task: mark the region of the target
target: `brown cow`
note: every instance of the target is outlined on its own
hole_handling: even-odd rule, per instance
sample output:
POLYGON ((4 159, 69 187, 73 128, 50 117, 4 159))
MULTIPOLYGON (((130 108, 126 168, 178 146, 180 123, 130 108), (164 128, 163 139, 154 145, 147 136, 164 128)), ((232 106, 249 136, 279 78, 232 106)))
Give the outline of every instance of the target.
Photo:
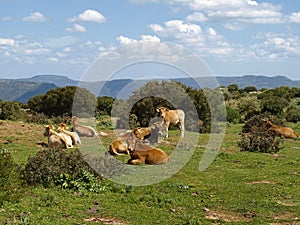
POLYGON ((139 164, 147 164, 154 165, 166 163, 169 161, 169 156, 162 150, 158 148, 153 147, 149 145, 144 144, 142 140, 135 138, 132 138, 128 139, 128 148, 130 152, 130 157, 132 157, 128 160, 128 164, 138 165, 139 164))
POLYGON ((269 129, 267 130, 273 132, 277 135, 280 136, 284 136, 286 138, 298 138, 298 134, 295 133, 292 129, 288 127, 284 127, 274 124, 267 118, 266 117, 263 121, 267 127, 269 129))
POLYGON ((157 122, 152 125, 148 127, 139 128, 135 128, 133 129, 133 133, 135 134, 137 138, 144 140, 146 140, 147 139, 152 145, 158 143, 159 134, 160 135, 162 135, 163 127, 164 124, 161 122, 157 122))
POLYGON ((112 142, 109 147, 109 150, 110 154, 114 155, 129 154, 129 150, 128 149, 129 145, 128 143, 131 139, 136 138, 134 133, 130 132, 128 132, 120 136, 114 140, 112 142))
POLYGON ((184 124, 185 114, 183 110, 177 109, 179 110, 169 110, 168 108, 164 107, 159 107, 158 109, 157 107, 157 112, 159 112, 162 119, 166 125, 166 137, 168 137, 168 129, 170 124, 174 125, 178 125, 180 130, 180 136, 183 137, 184 137, 184 129, 185 131, 184 124))

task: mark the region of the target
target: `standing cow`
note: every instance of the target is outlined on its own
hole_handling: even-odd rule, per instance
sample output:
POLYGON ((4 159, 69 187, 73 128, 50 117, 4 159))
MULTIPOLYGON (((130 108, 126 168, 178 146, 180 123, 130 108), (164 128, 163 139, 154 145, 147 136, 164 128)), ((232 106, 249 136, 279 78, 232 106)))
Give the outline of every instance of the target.
POLYGON ((178 125, 178 126, 180 130, 180 136, 183 137, 184 137, 184 129, 185 131, 184 124, 185 114, 183 110, 177 109, 179 110, 169 110, 168 108, 164 107, 159 107, 158 109, 157 107, 157 112, 159 112, 162 119, 166 125, 166 137, 168 137, 168 128, 170 124, 174 125, 178 125))

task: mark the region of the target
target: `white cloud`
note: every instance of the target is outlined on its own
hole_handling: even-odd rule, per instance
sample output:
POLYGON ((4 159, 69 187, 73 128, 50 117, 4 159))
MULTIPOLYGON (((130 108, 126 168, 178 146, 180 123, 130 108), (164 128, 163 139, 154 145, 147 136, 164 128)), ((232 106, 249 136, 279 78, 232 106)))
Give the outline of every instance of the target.
POLYGON ((76 23, 72 26, 74 27, 68 28, 67 27, 66 31, 71 32, 86 32, 87 31, 85 27, 77 23, 76 23))
POLYGON ((194 22, 204 22, 208 21, 208 19, 203 13, 199 12, 196 12, 192 14, 187 16, 186 19, 187 21, 194 22))
POLYGON ((30 15, 23 18, 23 21, 28 22, 43 22, 47 21, 47 19, 44 15, 39 12, 34 12, 30 14, 30 15))
POLYGON ((75 22, 79 21, 84 22, 92 22, 101 23, 105 22, 106 18, 99 12, 95 10, 87 9, 89 10, 86 10, 82 13, 77 16, 78 17, 74 17, 68 20, 71 22, 75 22))
POLYGON ((58 58, 53 57, 49 57, 48 59, 50 62, 54 62, 55 63, 59 62, 58 58))
POLYGON ((0 38, 0 45, 13 46, 15 44, 15 40, 14 40, 10 38, 0 38))
POLYGON ((8 16, 1 19, 1 20, 5 22, 12 21, 14 19, 10 16, 8 16))
POLYGON ((51 50, 46 48, 37 48, 35 49, 27 49, 23 52, 27 55, 46 55, 46 54, 51 52, 51 50))
POLYGON ((289 17, 289 21, 295 23, 300 23, 300 12, 296 12, 292 13, 289 17))
POLYGON ((244 26, 239 22, 233 22, 229 23, 226 23, 223 25, 224 27, 225 28, 232 31, 235 31, 244 29, 244 26))
POLYGON ((133 39, 123 36, 121 36, 117 37, 117 41, 122 45, 126 45, 133 44, 140 42, 140 43, 147 42, 160 42, 160 39, 158 37, 149 35, 141 35, 141 39, 139 40, 133 39))
POLYGON ((55 38, 49 38, 45 40, 45 45, 51 48, 59 48, 68 46, 73 44, 76 43, 76 38, 75 38, 72 36, 66 35, 68 36, 64 36, 55 38))
POLYGON ((256 56, 264 58, 274 59, 276 58, 283 57, 296 56, 294 55, 300 56, 300 42, 299 37, 285 34, 267 33, 263 33, 265 34, 260 34, 255 37, 259 40, 257 41, 262 40, 262 42, 261 43, 257 43, 251 46, 252 50, 256 53, 256 56))

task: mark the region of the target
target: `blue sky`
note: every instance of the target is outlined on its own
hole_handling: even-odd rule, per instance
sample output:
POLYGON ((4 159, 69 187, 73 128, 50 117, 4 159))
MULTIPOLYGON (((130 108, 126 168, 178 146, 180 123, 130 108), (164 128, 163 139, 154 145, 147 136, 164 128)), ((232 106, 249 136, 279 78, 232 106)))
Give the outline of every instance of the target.
MULTIPOLYGON (((300 80, 299 70, 300 54, 300 1, 290 0, 264 0, 260 1, 248 0, 117 0, 113 1, 89 0, 38 1, 30 0, 0 0, 0 78, 12 78, 29 77, 40 74, 54 74, 65 75, 73 79, 81 79, 85 72, 96 60, 122 46, 138 44, 145 54, 152 54, 151 47, 157 48, 157 45, 148 44, 152 42, 159 44, 170 43, 181 46, 199 56, 215 75, 240 75, 251 74, 272 76, 277 75, 284 75, 295 80, 300 80)), ((176 52, 168 56, 176 59, 176 52)))

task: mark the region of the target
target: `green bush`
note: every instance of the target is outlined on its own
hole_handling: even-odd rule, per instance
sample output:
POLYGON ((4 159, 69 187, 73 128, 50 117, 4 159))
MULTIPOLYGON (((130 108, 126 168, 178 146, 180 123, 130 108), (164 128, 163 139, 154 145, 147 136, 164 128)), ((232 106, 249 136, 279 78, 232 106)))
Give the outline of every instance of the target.
POLYGON ((18 179, 18 175, 16 171, 16 166, 10 152, 8 150, 4 149, 0 151, 0 206, 2 205, 4 201, 12 201, 16 200, 20 197, 20 193, 18 189, 20 189, 20 184, 18 179))
POLYGON ((243 128, 240 141, 238 143, 239 148, 240 146, 241 151, 258 152, 268 153, 277 152, 282 148, 281 146, 282 140, 272 132, 269 132, 265 126, 263 124, 263 118, 267 118, 265 114, 261 114, 263 115, 258 115, 253 117, 247 121, 243 128))
POLYGON ((50 148, 39 151, 34 157, 29 157, 28 161, 24 168, 21 172, 21 178, 25 181, 30 185, 41 185, 45 187, 49 187, 58 183, 62 173, 63 174, 74 179, 81 177, 83 171, 87 171, 93 174, 96 174, 89 166, 84 160, 79 150, 77 149, 68 150, 62 149, 55 149, 50 148))
POLYGON ((286 115, 286 119, 288 122, 292 122, 296 123, 296 122, 300 121, 300 109, 298 108, 291 108, 287 110, 286 115))
POLYGON ((240 120, 240 115, 238 111, 228 106, 226 107, 227 113, 227 121, 231 123, 235 123, 235 124, 239 122, 240 120))

